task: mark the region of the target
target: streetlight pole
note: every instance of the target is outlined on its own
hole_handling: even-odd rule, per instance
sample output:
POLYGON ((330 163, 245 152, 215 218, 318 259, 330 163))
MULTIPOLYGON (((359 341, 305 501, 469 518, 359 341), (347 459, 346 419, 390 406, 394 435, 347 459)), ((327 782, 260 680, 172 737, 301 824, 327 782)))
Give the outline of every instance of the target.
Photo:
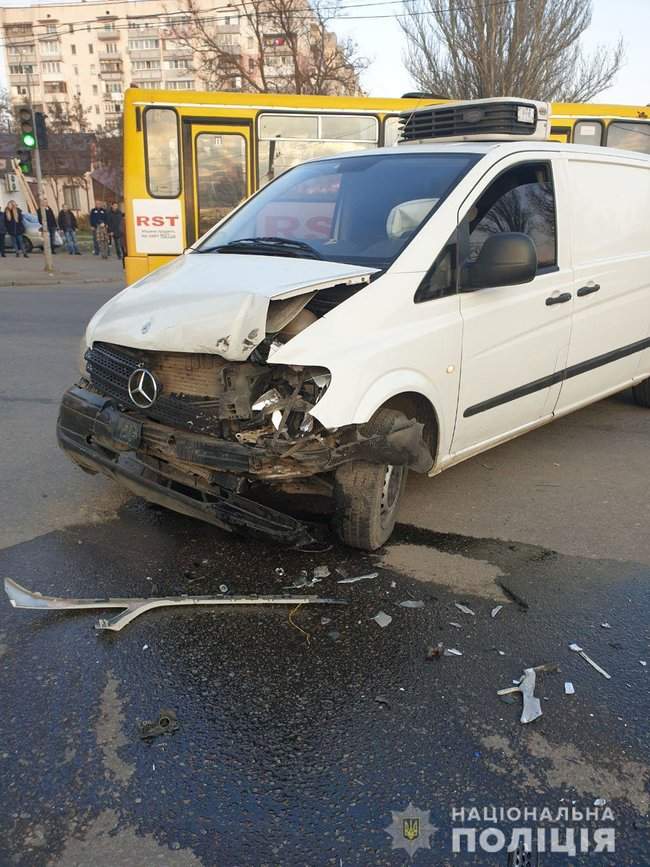
POLYGON ((42 176, 39 145, 37 132, 35 115, 32 98, 31 85, 31 72, 26 72, 27 85, 28 105, 31 114, 32 122, 32 128, 34 131, 35 145, 33 150, 38 194, 38 199, 43 239, 43 246, 45 262, 44 270, 49 273, 53 273, 53 266, 52 253, 50 241, 50 235, 47 224, 47 217, 44 204, 45 194, 42 176))

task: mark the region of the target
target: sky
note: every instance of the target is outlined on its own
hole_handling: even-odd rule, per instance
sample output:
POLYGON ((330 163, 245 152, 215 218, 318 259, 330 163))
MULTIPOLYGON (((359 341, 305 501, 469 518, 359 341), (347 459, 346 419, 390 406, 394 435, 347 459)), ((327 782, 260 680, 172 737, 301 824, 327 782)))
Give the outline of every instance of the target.
MULTIPOLYGON (((392 3, 385 0, 343 0, 345 18, 333 22, 333 29, 341 36, 349 36, 355 40, 362 55, 370 59, 370 66, 363 76, 362 85, 368 94, 373 96, 396 97, 416 88, 402 63, 403 37, 394 15, 403 8, 403 0, 396 0, 392 3), (358 16, 380 16, 385 17, 361 20, 358 16)), ((650 0, 592 0, 593 10, 592 25, 584 35, 583 44, 588 51, 600 44, 614 44, 621 34, 625 43, 626 56, 625 65, 619 73, 613 86, 599 95, 595 101, 646 105, 650 103, 650 53, 648 42, 650 31, 650 0)), ((0 6, 30 6, 29 0, 0 0, 0 6)))

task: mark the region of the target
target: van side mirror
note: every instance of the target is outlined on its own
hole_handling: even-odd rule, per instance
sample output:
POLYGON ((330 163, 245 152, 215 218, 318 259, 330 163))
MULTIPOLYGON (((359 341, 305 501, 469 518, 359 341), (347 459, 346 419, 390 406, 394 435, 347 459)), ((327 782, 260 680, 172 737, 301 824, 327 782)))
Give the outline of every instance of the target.
POLYGON ((533 280, 537 271, 537 257, 535 245, 527 234, 513 232, 490 235, 485 241, 475 262, 464 266, 461 277, 461 292, 471 292, 483 288, 527 283, 533 280))

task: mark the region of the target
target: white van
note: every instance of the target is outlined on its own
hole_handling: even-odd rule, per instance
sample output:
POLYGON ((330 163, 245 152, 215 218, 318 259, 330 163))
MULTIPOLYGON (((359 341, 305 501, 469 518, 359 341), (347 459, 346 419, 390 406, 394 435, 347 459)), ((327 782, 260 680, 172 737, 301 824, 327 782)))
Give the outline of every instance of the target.
POLYGON ((545 104, 503 99, 420 110, 403 119, 403 144, 312 161, 288 170, 233 212, 177 260, 125 289, 96 312, 86 331, 81 381, 64 395, 58 425, 59 444, 84 468, 105 473, 148 499, 221 526, 259 531, 290 543, 309 539, 308 527, 268 505, 267 489, 332 497, 338 534, 351 546, 372 550, 389 538, 409 468, 431 476, 488 448, 631 385, 639 405, 650 406, 650 157, 639 153, 545 141, 548 113, 545 104))

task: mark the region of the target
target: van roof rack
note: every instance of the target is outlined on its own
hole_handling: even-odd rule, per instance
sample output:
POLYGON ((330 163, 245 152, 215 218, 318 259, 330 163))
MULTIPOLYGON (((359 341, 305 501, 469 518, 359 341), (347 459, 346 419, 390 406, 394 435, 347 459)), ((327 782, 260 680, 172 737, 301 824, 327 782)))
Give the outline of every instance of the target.
POLYGON ((430 106, 400 113, 400 143, 440 141, 455 141, 544 140, 548 138, 550 130, 550 103, 511 97, 500 97, 430 106))

